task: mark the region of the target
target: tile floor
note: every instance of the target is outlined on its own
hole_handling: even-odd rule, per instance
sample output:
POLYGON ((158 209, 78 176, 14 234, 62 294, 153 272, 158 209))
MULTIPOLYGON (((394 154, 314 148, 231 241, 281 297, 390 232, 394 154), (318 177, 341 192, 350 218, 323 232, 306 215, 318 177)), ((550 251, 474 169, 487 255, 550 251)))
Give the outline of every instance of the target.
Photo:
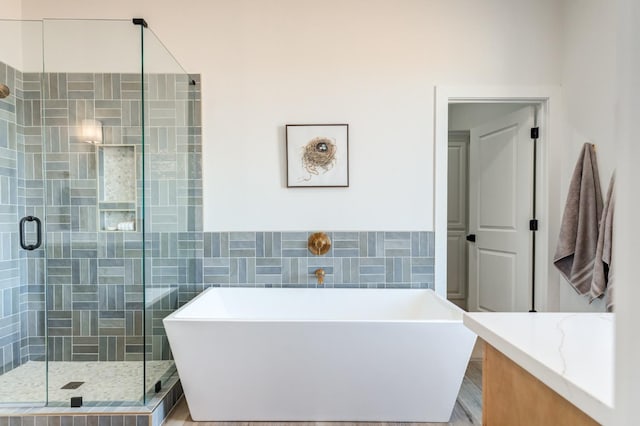
MULTIPOLYGON (((48 367, 49 395, 49 403, 54 405, 58 403, 65 406, 69 405, 70 398, 74 396, 82 396, 85 404, 108 401, 113 402, 135 402, 141 400, 143 391, 143 363, 139 361, 73 362, 57 362, 50 362, 48 367), (70 382, 83 382, 77 389, 60 389, 70 382)), ((46 367, 45 362, 35 361, 30 361, 0 377, 0 403, 24 404, 42 402, 45 396, 45 381, 46 367)), ((147 377, 145 389, 149 390, 163 376, 173 368, 173 361, 148 361, 146 368, 147 377)))

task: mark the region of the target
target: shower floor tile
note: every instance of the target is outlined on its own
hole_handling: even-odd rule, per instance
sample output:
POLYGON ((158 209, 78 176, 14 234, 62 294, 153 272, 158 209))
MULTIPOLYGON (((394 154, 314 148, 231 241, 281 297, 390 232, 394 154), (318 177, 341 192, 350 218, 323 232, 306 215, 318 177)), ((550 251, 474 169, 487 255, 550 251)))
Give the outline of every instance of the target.
MULTIPOLYGON (((71 397, 82 396, 84 404, 107 401, 120 403, 140 401, 143 393, 143 363, 139 361, 72 362, 49 362, 49 404, 57 404, 68 405, 71 397), (61 389, 70 382, 85 382, 75 389, 61 389)), ((45 362, 37 361, 30 361, 0 376, 0 404, 11 403, 23 404, 44 402, 45 394, 45 362)), ((146 369, 147 377, 145 391, 152 391, 155 383, 175 367, 172 360, 164 361, 148 361, 146 369)))

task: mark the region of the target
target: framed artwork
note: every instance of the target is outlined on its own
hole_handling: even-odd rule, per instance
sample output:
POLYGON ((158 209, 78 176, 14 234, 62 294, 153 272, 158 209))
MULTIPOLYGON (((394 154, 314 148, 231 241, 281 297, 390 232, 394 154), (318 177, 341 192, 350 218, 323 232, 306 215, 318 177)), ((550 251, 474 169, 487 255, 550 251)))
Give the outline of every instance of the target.
POLYGON ((288 124, 286 129, 287 177, 287 187, 349 187, 348 124, 288 124))

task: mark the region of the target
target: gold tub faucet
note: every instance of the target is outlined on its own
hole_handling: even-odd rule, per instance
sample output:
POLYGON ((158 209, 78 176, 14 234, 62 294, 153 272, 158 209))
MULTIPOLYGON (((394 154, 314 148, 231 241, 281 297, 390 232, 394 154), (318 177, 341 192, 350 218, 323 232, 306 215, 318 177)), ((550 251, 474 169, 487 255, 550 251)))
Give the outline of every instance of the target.
POLYGON ((321 286, 324 282, 325 273, 324 269, 320 268, 316 270, 315 271, 314 273, 317 278, 317 284, 321 286))

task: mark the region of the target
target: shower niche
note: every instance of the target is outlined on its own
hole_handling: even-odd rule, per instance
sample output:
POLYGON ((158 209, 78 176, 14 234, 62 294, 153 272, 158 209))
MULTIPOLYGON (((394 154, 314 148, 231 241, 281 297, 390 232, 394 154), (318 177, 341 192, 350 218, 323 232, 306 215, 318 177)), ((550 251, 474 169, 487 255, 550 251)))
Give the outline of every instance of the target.
POLYGON ((99 145, 96 150, 98 170, 98 192, 99 196, 98 207, 98 222, 101 231, 136 231, 136 213, 137 209, 136 198, 136 145, 99 145))

